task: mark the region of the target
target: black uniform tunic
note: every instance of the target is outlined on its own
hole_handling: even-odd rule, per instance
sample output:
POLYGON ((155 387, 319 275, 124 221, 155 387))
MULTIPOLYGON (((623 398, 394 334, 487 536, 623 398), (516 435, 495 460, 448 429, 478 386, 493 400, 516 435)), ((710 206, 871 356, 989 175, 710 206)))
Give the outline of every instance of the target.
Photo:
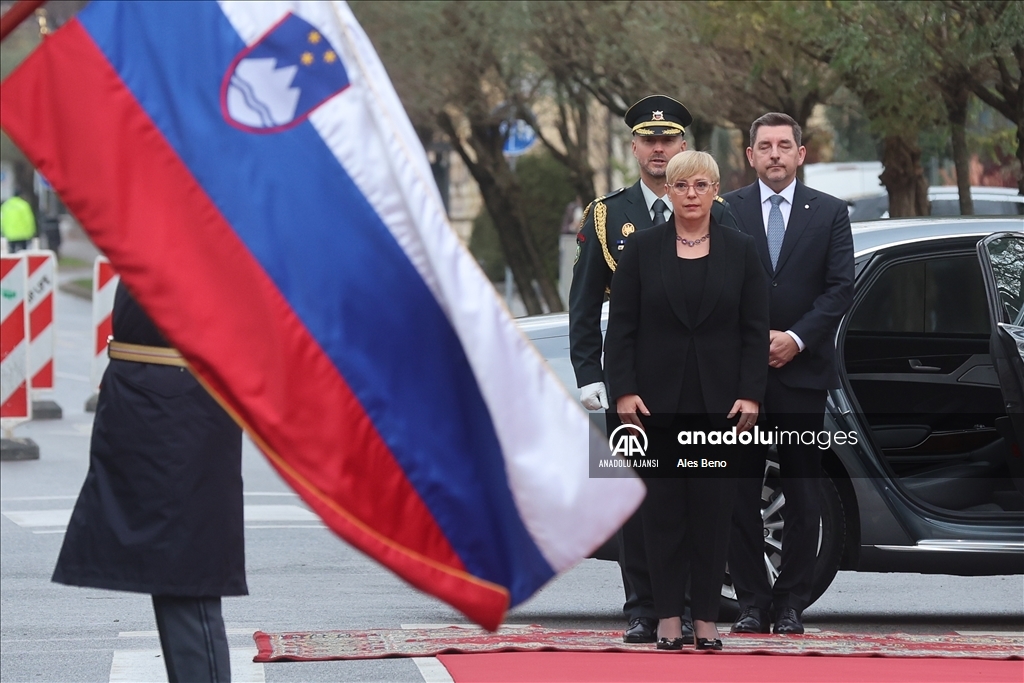
MULTIPOLYGON (((102 381, 91 442, 89 470, 69 524, 52 580, 71 585, 188 597, 246 595, 241 464, 241 430, 185 368, 111 359, 102 381)), ((113 312, 113 333, 117 341, 154 346, 170 346, 122 285, 118 285, 113 312)))

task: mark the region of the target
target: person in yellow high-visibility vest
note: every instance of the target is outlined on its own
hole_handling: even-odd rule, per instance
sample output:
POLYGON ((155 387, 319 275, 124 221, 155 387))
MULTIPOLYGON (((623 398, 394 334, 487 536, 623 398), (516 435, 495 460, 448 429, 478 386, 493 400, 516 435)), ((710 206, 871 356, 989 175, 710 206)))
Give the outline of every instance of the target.
POLYGON ((0 205, 0 231, 9 244, 12 253, 27 248, 29 241, 36 236, 36 222, 33 210, 30 205, 21 195, 20 191, 15 191, 14 195, 0 205))

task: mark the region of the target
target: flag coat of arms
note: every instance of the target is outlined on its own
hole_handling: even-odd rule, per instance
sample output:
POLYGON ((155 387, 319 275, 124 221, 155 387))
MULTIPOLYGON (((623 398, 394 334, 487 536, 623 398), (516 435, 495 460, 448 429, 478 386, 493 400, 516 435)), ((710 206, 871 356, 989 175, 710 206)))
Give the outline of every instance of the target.
POLYGON ((609 537, 641 500, 644 488, 636 479, 589 479, 587 452, 601 438, 511 320, 486 278, 450 229, 423 150, 372 46, 344 2, 96 2, 52 35, 2 84, 2 126, 52 184, 168 339, 183 353, 195 373, 243 424, 282 476, 339 535, 417 587, 446 601, 485 627, 496 628, 508 608, 524 601, 556 573, 569 568, 609 537))

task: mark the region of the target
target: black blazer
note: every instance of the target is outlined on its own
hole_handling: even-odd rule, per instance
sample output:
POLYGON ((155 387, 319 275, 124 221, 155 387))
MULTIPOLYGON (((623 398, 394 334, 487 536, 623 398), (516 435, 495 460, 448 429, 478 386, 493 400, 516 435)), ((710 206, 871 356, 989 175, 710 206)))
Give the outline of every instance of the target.
POLYGON ((605 362, 609 379, 610 396, 614 399, 630 394, 638 394, 652 413, 669 414, 676 412, 682 391, 685 360, 692 344, 696 350, 705 404, 711 415, 728 413, 738 398, 762 401, 767 379, 769 338, 768 331, 768 284, 752 238, 711 221, 708 272, 701 304, 696 317, 687 312, 676 256, 674 223, 670 221, 636 234, 625 246, 613 283, 605 348, 605 362))
POLYGON ((842 200, 812 189, 797 180, 792 209, 776 269, 771 266, 758 182, 725 195, 738 219, 741 230, 754 238, 763 269, 770 279, 770 329, 783 331, 790 330, 799 336, 807 347, 783 368, 771 370, 783 384, 794 388, 827 389, 839 386, 835 357, 835 335, 838 324, 852 303, 854 288, 854 249, 848 207, 842 200))
MULTIPOLYGON (((653 224, 639 180, 628 188, 621 189, 597 199, 587 208, 586 215, 577 237, 577 252, 569 294, 569 321, 570 355, 579 388, 595 382, 606 381, 602 363, 601 309, 614 274, 613 264, 620 258, 627 242, 633 235, 651 228, 653 224), (604 243, 598 237, 595 223, 596 207, 599 203, 605 206, 604 243)), ((738 229, 735 219, 725 201, 714 201, 711 212, 712 220, 731 228, 738 229)))

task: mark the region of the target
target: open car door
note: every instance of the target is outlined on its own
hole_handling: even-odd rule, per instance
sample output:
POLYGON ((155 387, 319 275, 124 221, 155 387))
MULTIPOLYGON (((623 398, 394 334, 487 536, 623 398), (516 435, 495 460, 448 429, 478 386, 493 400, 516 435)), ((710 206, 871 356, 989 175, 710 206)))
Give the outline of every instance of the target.
POLYGON ((992 327, 990 345, 992 361, 998 377, 1007 415, 995 422, 1002 437, 1010 443, 1009 468, 1015 487, 1024 494, 1024 387, 1024 233, 1003 232, 991 235, 979 242, 977 249, 987 296, 992 327))

